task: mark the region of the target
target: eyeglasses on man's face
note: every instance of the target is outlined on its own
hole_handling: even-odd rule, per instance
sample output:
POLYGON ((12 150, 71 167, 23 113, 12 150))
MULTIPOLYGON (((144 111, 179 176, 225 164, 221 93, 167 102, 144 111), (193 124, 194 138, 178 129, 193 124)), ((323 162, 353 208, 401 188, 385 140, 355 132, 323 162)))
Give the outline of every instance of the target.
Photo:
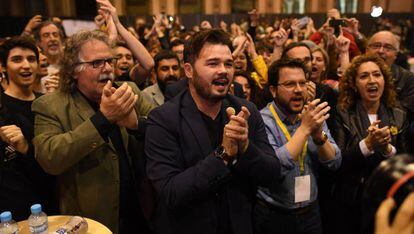
POLYGON ((389 44, 385 43, 386 44, 378 43, 371 43, 373 44, 369 44, 368 47, 374 50, 380 50, 382 48, 385 50, 383 51, 389 52, 393 52, 397 50, 395 47, 389 44))
POLYGON ((281 86, 288 90, 292 90, 298 87, 298 86, 302 89, 306 89, 307 87, 308 81, 302 81, 296 82, 292 81, 288 81, 286 82, 277 84, 279 85, 277 86, 281 86))
POLYGON ((87 64, 92 65, 93 68, 103 68, 107 62, 110 66, 114 66, 116 64, 117 58, 107 58, 105 59, 99 59, 91 61, 86 61, 77 63, 77 65, 83 64, 87 64))

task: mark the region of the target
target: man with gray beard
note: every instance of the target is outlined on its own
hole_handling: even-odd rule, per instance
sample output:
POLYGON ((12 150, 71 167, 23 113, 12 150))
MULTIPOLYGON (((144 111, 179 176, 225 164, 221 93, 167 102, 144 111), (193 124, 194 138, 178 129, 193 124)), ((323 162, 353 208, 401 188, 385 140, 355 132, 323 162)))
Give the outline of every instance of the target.
POLYGON ((95 31, 83 31, 74 35, 67 40, 61 62, 62 73, 60 91, 40 97, 32 104, 32 109, 35 114, 35 137, 33 141, 35 148, 36 158, 44 170, 49 173, 57 176, 58 180, 60 210, 61 214, 79 215, 94 219, 105 225, 115 233, 133 233, 131 225, 139 222, 141 233, 145 233, 145 224, 140 207, 135 175, 130 166, 138 152, 131 152, 131 138, 126 130, 136 130, 142 126, 141 117, 147 115, 153 106, 145 101, 136 85, 130 82, 125 82, 119 86, 114 81, 114 65, 115 61, 108 38, 103 32, 95 31))

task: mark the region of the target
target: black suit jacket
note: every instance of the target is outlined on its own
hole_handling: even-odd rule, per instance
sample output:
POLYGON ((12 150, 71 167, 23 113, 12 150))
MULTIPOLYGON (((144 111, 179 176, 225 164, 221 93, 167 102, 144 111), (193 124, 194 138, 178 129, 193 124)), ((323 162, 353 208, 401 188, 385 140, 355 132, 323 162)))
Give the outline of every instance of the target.
POLYGON ((237 234, 252 234, 252 204, 254 199, 257 184, 265 185, 274 182, 280 177, 280 164, 268 142, 263 121, 254 104, 228 94, 221 108, 226 108, 225 103, 236 108, 236 112, 240 110, 242 105, 247 107, 251 114, 249 121, 249 135, 250 143, 245 153, 239 156, 237 164, 232 167, 226 167, 222 161, 212 155, 214 150, 211 146, 207 128, 204 124, 201 114, 188 91, 184 91, 170 101, 152 111, 149 116, 147 123, 145 149, 147 156, 147 173, 156 190, 158 202, 155 217, 155 225, 156 233, 165 234, 173 233, 182 234, 216 234, 218 219, 217 214, 214 210, 216 203, 215 197, 218 190, 226 188, 230 228, 237 234))

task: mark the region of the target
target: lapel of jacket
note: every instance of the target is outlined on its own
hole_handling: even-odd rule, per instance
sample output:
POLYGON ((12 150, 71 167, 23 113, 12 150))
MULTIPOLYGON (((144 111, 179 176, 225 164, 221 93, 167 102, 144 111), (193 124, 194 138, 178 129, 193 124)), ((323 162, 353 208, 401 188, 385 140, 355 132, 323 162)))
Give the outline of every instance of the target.
MULTIPOLYGON (((92 108, 88 102, 82 95, 79 91, 75 90, 77 91, 73 91, 73 95, 74 105, 77 110, 76 111, 76 112, 80 117, 83 121, 85 121, 91 118, 95 113, 94 109, 92 108)), ((113 151, 116 152, 116 151, 112 143, 110 141, 109 144, 108 144, 113 151)), ((124 141, 124 145, 125 143, 125 139, 123 139, 124 141)))
POLYGON ((202 118, 200 112, 197 107, 188 90, 182 94, 182 103, 181 114, 182 118, 186 121, 187 126, 192 130, 193 136, 197 141, 200 148, 203 156, 210 154, 212 150, 211 148, 211 144, 206 127, 202 118))
POLYGON ((159 106, 163 104, 164 102, 164 96, 161 91, 158 84, 154 84, 152 91, 154 102, 159 106))

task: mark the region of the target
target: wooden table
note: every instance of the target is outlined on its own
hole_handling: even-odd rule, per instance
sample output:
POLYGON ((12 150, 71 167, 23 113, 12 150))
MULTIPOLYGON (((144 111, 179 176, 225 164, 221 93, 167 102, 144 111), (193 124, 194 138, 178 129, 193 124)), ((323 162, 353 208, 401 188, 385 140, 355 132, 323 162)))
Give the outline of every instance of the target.
MULTIPOLYGON (((69 221, 72 216, 60 215, 56 216, 48 216, 48 233, 52 233, 56 231, 59 227, 63 226, 65 223, 69 221)), ((87 218, 85 218, 88 224, 88 234, 112 234, 112 233, 107 227, 100 223, 94 220, 87 218)), ((21 234, 30 234, 27 220, 23 221, 18 222, 19 232, 21 234)))

